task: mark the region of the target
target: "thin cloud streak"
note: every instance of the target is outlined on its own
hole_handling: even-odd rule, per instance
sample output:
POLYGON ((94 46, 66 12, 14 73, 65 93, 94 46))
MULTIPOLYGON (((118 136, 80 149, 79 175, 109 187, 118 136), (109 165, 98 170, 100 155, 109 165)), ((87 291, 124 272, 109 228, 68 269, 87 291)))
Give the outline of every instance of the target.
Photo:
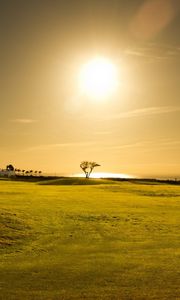
POLYGON ((114 114, 110 116, 105 117, 106 120, 112 120, 128 118, 132 118, 148 116, 163 114, 171 113, 175 112, 179 112, 180 111, 180 107, 170 106, 166 106, 162 107, 151 107, 138 109, 121 113, 117 114, 114 114))
POLYGON ((176 59, 180 58, 180 49, 179 45, 173 45, 175 46, 167 45, 163 45, 165 44, 160 45, 155 43, 145 43, 144 45, 137 47, 127 48, 124 52, 125 56, 135 58, 139 60, 145 61, 148 62, 156 62, 160 61, 176 59))
POLYGON ((92 146, 96 143, 94 142, 81 142, 77 143, 73 142, 75 143, 63 143, 47 144, 39 145, 32 147, 30 147, 24 150, 23 152, 36 151, 41 150, 43 151, 56 149, 70 147, 81 147, 92 146))
POLYGON ((134 148, 138 148, 143 150, 144 151, 156 151, 161 149, 178 148, 176 147, 180 146, 180 142, 179 140, 175 140, 163 139, 161 140, 149 140, 142 142, 137 142, 139 141, 132 143, 119 145, 115 145, 104 147, 105 148, 112 151, 115 150, 120 150, 134 148))
POLYGON ((36 123, 37 121, 38 120, 30 119, 14 119, 9 121, 12 121, 10 122, 16 123, 27 124, 36 123))
MULTIPOLYGON (((134 148, 142 149, 144 151, 152 151, 157 150, 157 140, 148 140, 141 142, 142 141, 137 141, 133 143, 124 144, 118 145, 108 145, 101 143, 93 142, 65 143, 49 144, 45 144, 27 148, 28 149, 22 150, 22 152, 47 151, 72 147, 77 147, 75 148, 82 147, 93 147, 97 153, 98 152, 103 150, 104 151, 117 151, 129 149, 134 148)), ((176 148, 180 145, 180 141, 178 140, 176 141, 167 139, 161 139, 163 140, 158 140, 158 149, 176 148)))

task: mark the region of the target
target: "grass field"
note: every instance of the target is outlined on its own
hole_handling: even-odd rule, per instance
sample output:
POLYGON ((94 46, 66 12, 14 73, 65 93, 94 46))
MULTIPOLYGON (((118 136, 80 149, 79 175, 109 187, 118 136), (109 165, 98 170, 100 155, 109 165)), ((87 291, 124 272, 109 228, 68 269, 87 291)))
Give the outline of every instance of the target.
POLYGON ((4 300, 15 299, 61 300, 66 299, 117 299, 122 300, 145 299, 164 299, 169 300, 180 299, 180 266, 179 230, 180 210, 180 186, 160 184, 103 181, 97 180, 91 185, 78 185, 65 182, 54 181, 52 185, 45 182, 40 184, 27 182, 0 181, 0 298, 4 300))

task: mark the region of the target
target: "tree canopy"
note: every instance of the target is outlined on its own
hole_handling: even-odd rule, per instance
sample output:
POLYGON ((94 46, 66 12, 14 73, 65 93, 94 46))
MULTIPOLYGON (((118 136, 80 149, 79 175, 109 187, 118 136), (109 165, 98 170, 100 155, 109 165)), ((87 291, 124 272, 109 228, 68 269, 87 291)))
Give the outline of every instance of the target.
POLYGON ((97 163, 92 161, 82 161, 80 165, 81 168, 85 174, 86 178, 89 178, 95 166, 96 167, 101 166, 97 163))

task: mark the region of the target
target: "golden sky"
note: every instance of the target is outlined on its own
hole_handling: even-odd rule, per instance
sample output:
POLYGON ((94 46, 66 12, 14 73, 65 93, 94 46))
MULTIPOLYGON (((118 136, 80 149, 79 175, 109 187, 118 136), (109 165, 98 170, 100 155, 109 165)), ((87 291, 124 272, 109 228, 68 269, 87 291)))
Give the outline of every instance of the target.
POLYGON ((11 163, 17 168, 34 169, 55 173, 71 174, 80 172, 79 164, 83 160, 90 160, 97 161, 100 165, 98 172, 122 173, 140 176, 163 176, 168 177, 180 175, 180 20, 179 15, 180 3, 176 0, 149 0, 145 1, 135 0, 126 1, 116 0, 86 0, 52 1, 48 0, 36 1, 2 0, 0 4, 0 55, 1 59, 0 78, 0 118, 1 122, 0 133, 1 140, 0 147, 0 169, 11 163), (95 101, 80 93, 78 83, 78 76, 81 66, 96 56, 101 56, 110 59, 116 67, 119 73, 119 85, 117 91, 102 101, 95 101))

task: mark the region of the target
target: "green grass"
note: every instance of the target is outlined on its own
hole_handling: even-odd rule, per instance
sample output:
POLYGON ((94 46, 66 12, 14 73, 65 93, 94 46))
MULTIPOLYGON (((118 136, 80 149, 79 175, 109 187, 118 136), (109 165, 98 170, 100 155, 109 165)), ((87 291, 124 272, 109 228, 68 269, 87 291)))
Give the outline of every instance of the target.
POLYGON ((61 178, 50 180, 46 180, 39 182, 39 184, 44 185, 92 185, 109 184, 113 184, 114 182, 109 180, 101 179, 94 179, 90 178, 88 179, 84 178, 70 177, 63 177, 65 178, 61 178))
POLYGON ((127 300, 142 299, 167 300, 180 299, 179 264, 180 251, 179 247, 180 193, 180 186, 175 186, 162 184, 154 185, 138 184, 127 182, 105 183, 98 185, 39 185, 35 183, 0 181, 0 253, 1 257, 0 270, 0 299, 7 300, 36 299, 40 300, 87 299, 112 299, 127 300))

